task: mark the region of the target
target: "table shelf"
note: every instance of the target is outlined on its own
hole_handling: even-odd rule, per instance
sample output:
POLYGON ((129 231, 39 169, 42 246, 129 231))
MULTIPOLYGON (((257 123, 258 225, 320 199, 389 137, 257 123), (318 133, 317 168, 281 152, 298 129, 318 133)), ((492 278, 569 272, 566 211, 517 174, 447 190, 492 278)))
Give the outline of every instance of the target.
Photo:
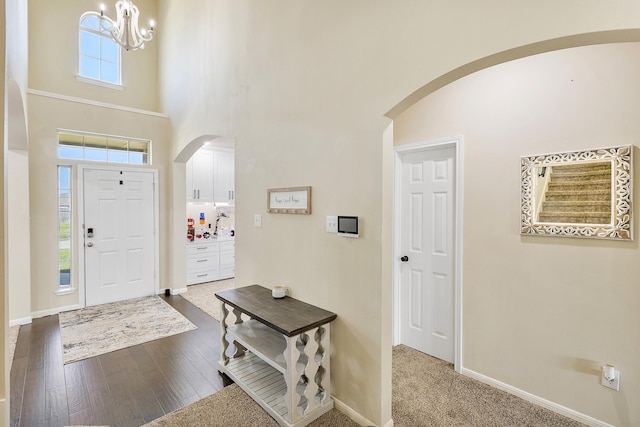
POLYGON ((286 348, 286 342, 282 334, 255 320, 252 319, 238 324, 234 324, 227 327, 227 332, 237 341, 253 353, 259 356, 275 369, 284 374, 286 371, 286 363, 284 359, 284 352, 286 348))

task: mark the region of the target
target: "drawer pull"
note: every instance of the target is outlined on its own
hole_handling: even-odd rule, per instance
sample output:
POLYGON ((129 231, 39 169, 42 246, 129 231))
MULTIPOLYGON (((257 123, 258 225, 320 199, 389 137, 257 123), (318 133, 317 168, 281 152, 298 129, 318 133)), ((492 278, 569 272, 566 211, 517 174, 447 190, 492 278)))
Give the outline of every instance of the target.
POLYGON ((205 250, 209 248, 205 246, 206 247, 197 247, 196 250, 205 250))
POLYGON ((208 273, 204 273, 206 274, 202 274, 195 276, 198 277, 204 277, 208 276, 208 273))
POLYGON ((209 261, 207 260, 209 259, 202 259, 200 260, 195 261, 198 263, 205 262, 209 261))

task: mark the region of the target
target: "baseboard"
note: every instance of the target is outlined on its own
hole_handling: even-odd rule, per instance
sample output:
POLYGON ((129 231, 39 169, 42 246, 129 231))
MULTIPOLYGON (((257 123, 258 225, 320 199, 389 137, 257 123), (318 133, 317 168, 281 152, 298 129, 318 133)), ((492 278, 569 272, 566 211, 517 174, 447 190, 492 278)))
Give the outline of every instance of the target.
POLYGON ((383 426, 386 427, 394 427, 394 424, 393 419, 391 419, 383 426))
MULTIPOLYGON (((6 398, 1 398, 0 401, 0 423, 3 425, 9 425, 10 417, 10 411, 8 406, 9 406, 6 398)), ((9 390, 6 390, 6 393, 9 394, 9 390)))
POLYGON ((32 317, 30 316, 28 317, 20 318, 18 319, 10 320, 9 325, 11 327, 21 325, 31 324, 32 322, 32 317))
POLYGON ((545 399, 492 378, 463 367, 461 370, 461 374, 509 393, 537 405, 569 418, 575 420, 592 427, 615 427, 607 423, 545 399))
POLYGON ((34 319, 43 317, 51 315, 55 315, 67 311, 76 310, 84 307, 79 304, 74 305, 61 307, 45 310, 34 312, 32 313, 31 318, 34 319))
POLYGON ((171 295, 176 295, 187 292, 187 288, 186 287, 184 288, 172 289, 171 291, 171 295))
MULTIPOLYGON (((331 396, 334 402, 334 408, 346 415, 352 420, 357 423, 361 426, 374 426, 376 425, 364 417, 356 411, 347 405, 343 402, 333 396, 331 396)), ((393 427, 388 425, 388 424, 384 427, 393 427)))

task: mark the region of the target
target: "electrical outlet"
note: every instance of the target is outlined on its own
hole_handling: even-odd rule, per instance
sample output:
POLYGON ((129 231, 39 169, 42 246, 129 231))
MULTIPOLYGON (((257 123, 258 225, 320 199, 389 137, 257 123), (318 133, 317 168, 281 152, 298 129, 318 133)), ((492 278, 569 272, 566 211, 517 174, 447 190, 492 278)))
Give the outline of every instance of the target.
POLYGON ((326 219, 326 232, 331 233, 337 233, 337 216, 327 216, 326 219))
POLYGON ((260 228, 258 227, 262 227, 262 219, 260 214, 255 214, 254 217, 254 226, 260 228))
POLYGON ((601 385, 610 388, 614 390, 619 391, 620 383, 620 372, 616 370, 614 370, 614 375, 615 373, 613 380, 606 379, 605 370, 603 367, 602 371, 601 378, 601 385))

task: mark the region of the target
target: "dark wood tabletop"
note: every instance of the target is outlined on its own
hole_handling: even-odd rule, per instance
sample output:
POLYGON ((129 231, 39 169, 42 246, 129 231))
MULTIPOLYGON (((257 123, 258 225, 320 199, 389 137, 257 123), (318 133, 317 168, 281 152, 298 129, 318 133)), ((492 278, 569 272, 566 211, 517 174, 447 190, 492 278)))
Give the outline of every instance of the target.
POLYGON ((248 286, 219 292, 215 294, 217 298, 234 307, 253 318, 289 337, 297 335, 334 320, 338 315, 288 296, 278 299, 272 297, 271 289, 258 285, 248 286))

